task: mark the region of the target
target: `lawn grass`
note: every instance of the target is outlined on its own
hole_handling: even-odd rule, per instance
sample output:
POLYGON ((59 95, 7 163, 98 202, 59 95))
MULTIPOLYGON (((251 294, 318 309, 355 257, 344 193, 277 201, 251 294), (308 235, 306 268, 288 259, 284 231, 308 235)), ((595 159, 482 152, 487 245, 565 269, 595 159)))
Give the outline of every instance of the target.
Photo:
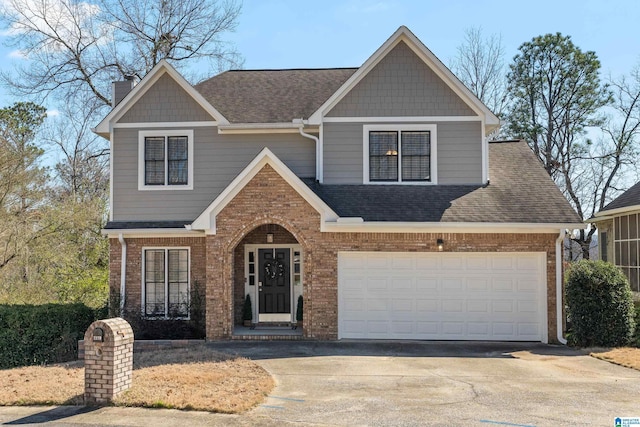
MULTIPOLYGON (((134 353, 133 386, 114 400, 113 404, 117 406, 136 406, 141 407, 186 409, 225 413, 239 413, 250 409, 261 403, 275 385, 272 377, 262 368, 250 360, 215 352, 204 346, 134 353)), ((31 366, 0 371, 0 405, 83 405, 84 369, 81 361, 69 363, 46 366, 31 366)))
POLYGON ((640 370, 640 348, 624 347, 625 348, 603 349, 595 350, 590 352, 590 356, 603 360, 619 365, 638 370, 640 370))

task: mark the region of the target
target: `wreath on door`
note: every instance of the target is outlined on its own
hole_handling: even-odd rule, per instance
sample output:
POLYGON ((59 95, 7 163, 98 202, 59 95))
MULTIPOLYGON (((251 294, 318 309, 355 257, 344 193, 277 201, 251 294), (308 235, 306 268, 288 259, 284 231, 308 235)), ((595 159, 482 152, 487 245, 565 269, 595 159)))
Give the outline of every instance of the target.
POLYGON ((271 260, 264 263, 264 269, 265 277, 272 279, 278 278, 284 276, 285 270, 284 265, 280 262, 276 260, 271 260))

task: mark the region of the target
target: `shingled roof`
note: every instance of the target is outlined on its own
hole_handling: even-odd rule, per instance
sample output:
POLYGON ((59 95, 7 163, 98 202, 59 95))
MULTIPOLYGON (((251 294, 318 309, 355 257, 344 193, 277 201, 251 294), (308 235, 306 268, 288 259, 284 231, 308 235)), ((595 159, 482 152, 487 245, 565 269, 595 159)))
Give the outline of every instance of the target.
POLYGON ((487 186, 469 185, 406 186, 390 185, 322 185, 307 179, 306 184, 341 217, 361 217, 366 221, 450 222, 537 223, 567 223, 576 224, 582 221, 547 174, 525 142, 520 140, 489 143, 490 182, 487 186))
POLYGON ((233 70, 224 72, 194 86, 197 91, 231 123, 288 123, 297 118, 309 118, 358 68, 331 68, 327 69, 252 70, 233 70))
POLYGON ((638 182, 607 205, 599 212, 602 212, 634 206, 640 205, 640 182, 638 182))

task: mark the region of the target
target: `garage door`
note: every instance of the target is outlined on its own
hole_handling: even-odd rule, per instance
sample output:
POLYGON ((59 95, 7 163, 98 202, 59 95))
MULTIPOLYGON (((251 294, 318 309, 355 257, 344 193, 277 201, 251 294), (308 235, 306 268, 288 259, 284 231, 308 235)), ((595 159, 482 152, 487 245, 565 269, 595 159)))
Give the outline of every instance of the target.
POLYGON ((408 253, 361 252, 339 252, 338 257, 338 338, 452 340, 492 340, 547 341, 546 318, 546 271, 545 253, 408 253))

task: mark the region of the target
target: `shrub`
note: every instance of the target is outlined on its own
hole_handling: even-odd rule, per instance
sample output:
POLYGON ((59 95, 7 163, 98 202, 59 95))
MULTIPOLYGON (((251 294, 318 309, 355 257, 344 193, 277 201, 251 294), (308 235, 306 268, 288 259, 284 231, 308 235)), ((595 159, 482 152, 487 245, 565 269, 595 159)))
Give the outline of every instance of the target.
POLYGON ((251 298, 249 294, 247 294, 245 300, 243 308, 243 312, 242 317, 243 321, 252 321, 253 319, 253 314, 251 298))
POLYGON ((612 264, 602 261, 596 261, 582 260, 572 265, 567 274, 566 295, 566 302, 571 325, 571 329, 568 336, 570 345, 585 347, 592 346, 603 346, 608 347, 628 345, 632 339, 635 327, 633 301, 629 283, 621 270, 612 264))
POLYGON ((302 322, 303 320, 303 297, 301 294, 298 298, 297 303, 296 318, 297 322, 302 322))
POLYGON ((87 328, 97 318, 98 312, 90 307, 78 303, 76 304, 16 305, 0 305, 0 368, 4 369, 19 366, 34 365, 63 362, 77 359, 77 341, 82 339, 87 328))

